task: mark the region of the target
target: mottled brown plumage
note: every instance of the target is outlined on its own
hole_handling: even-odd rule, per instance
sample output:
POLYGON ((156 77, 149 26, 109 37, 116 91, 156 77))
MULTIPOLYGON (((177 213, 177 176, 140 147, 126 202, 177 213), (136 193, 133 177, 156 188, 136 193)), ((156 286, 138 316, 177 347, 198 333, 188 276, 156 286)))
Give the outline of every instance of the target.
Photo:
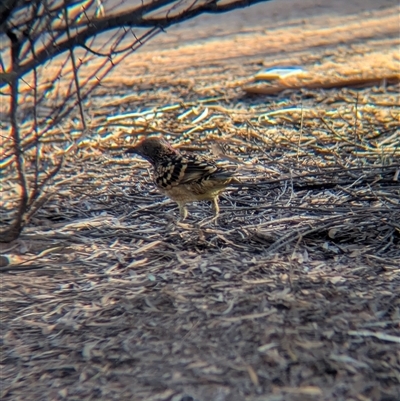
POLYGON ((181 153, 175 149, 162 137, 150 137, 144 139, 135 146, 126 151, 129 153, 137 153, 151 163, 154 169, 154 180, 155 184, 159 190, 178 204, 182 220, 186 218, 188 213, 186 208, 186 204, 192 202, 206 200, 211 201, 214 214, 217 217, 219 210, 218 201, 218 197, 234 179, 234 171, 228 170, 216 165, 214 161, 208 158, 193 154, 187 155, 181 153))

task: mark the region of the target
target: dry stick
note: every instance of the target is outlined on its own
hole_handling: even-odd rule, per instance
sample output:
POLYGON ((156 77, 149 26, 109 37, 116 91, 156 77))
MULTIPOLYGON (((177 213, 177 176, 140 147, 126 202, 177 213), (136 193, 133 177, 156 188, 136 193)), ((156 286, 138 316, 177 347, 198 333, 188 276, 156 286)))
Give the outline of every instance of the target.
POLYGON ((358 107, 359 97, 359 93, 357 92, 356 100, 355 105, 355 120, 353 134, 355 138, 356 136, 361 143, 361 140, 358 134, 357 128, 358 118, 358 107))
MULTIPOLYGON (((29 196, 28 193, 28 187, 24 167, 24 159, 21 147, 21 141, 19 129, 17 122, 18 102, 18 96, 19 78, 15 77, 10 81, 11 97, 11 105, 10 109, 11 125, 11 135, 13 139, 13 143, 18 179, 21 191, 20 194, 20 201, 15 220, 6 230, 0 233, 3 241, 9 242, 17 238, 21 231, 23 226, 23 218, 26 211, 29 196)), ((17 36, 9 29, 6 33, 11 42, 11 62, 13 70, 18 68, 19 64, 19 56, 21 45, 17 36)))
MULTIPOLYGON (((357 94, 355 104, 355 120, 354 125, 353 136, 358 139, 359 142, 363 142, 358 134, 357 126, 358 122, 358 106, 359 98, 359 94, 357 91, 357 94)), ((356 154, 356 158, 358 162, 358 165, 361 165, 361 161, 358 155, 359 154, 356 154)))
POLYGON ((303 107, 303 103, 301 100, 301 119, 300 130, 298 142, 297 155, 297 161, 298 165, 300 164, 299 161, 299 157, 300 147, 302 136, 303 131, 304 113, 303 107))
POLYGON ((5 65, 4 63, 2 54, 1 53, 3 52, 0 52, 0 66, 2 71, 6 71, 5 65))
POLYGON ((37 112, 38 104, 37 100, 38 100, 37 86, 38 82, 37 75, 37 70, 36 67, 33 71, 34 77, 34 103, 33 112, 34 124, 33 131, 34 135, 35 151, 35 172, 34 187, 31 196, 31 198, 35 199, 38 191, 39 169, 40 146, 38 132, 38 125, 37 112))
MULTIPOLYGON (((80 112, 81 121, 83 126, 83 130, 86 132, 87 129, 86 122, 83 110, 82 100, 81 97, 79 81, 77 71, 76 63, 73 49, 72 44, 69 49, 73 71, 74 80, 75 82, 76 92, 78 100, 78 104, 80 112)), ((71 41, 71 35, 69 26, 67 6, 66 4, 66 0, 64 0, 64 14, 67 34, 68 40, 71 41)))
MULTIPOLYGON (((38 83, 37 68, 33 68, 33 76, 34 80, 33 87, 34 96, 33 119, 33 131, 35 151, 35 163, 34 182, 34 186, 30 196, 30 203, 34 201, 38 195, 39 187, 39 166, 40 148, 38 132, 38 120, 37 116, 38 102, 38 90, 37 92, 38 83)), ((33 57, 35 57, 34 41, 29 38, 31 52, 33 57)))
POLYGON ((300 239, 307 235, 320 230, 324 230, 330 228, 334 222, 338 220, 343 219, 343 216, 339 216, 336 218, 332 216, 329 219, 329 223, 325 224, 309 230, 304 231, 298 230, 294 232, 291 232, 283 236, 273 244, 267 248, 266 252, 269 253, 277 251, 284 246, 291 243, 296 239, 300 239))

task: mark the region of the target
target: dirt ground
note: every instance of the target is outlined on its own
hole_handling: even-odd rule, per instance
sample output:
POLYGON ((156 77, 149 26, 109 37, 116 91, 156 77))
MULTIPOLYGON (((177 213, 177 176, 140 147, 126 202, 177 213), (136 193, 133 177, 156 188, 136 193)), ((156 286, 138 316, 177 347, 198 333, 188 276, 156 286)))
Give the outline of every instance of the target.
POLYGON ((1 248, 12 264, 1 268, 2 326, 1 353, 1 400, 297 401, 398 401, 400 397, 400 242, 399 23, 398 1, 313 1, 279 0, 221 16, 204 16, 161 34, 114 71, 86 104, 87 112, 97 129, 74 161, 69 161, 56 181, 56 194, 34 217, 18 240, 1 248), (161 132, 181 150, 203 152, 236 164, 244 184, 221 197, 221 216, 216 224, 206 221, 211 214, 208 203, 191 204, 189 220, 176 224, 177 207, 153 189, 147 163, 139 158, 126 158, 118 148, 149 132, 161 132), (276 66, 299 66, 309 71, 293 84, 302 90, 268 85, 253 78, 261 69, 276 66), (362 87, 344 85, 348 78, 365 80, 362 87), (337 77, 336 87, 324 87, 328 77, 337 77))

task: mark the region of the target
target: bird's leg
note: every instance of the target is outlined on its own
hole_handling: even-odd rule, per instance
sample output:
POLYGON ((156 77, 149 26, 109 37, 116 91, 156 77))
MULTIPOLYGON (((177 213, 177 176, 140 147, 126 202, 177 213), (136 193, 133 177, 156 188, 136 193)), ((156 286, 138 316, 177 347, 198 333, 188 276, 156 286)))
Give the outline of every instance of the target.
POLYGON ((219 224, 218 223, 219 207, 218 200, 219 200, 218 196, 214 198, 213 198, 211 202, 212 202, 212 207, 213 215, 214 215, 212 219, 207 222, 210 223, 214 222, 215 225, 219 224))
POLYGON ((186 219, 188 215, 188 212, 184 202, 178 202, 178 204, 180 215, 180 221, 182 221, 186 219))
POLYGON ((219 209, 218 200, 219 200, 218 196, 216 197, 212 200, 212 210, 215 218, 216 217, 217 217, 219 213, 219 209))

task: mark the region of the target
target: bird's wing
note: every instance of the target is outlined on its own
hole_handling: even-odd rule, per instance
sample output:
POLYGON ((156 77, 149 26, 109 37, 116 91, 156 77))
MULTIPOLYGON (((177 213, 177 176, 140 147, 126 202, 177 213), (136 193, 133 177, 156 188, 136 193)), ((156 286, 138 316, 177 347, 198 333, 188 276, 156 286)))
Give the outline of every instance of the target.
POLYGON ((233 172, 229 171, 217 166, 214 161, 195 155, 179 155, 164 161, 160 164, 156 170, 156 184, 163 188, 168 188, 182 184, 185 184, 202 180, 214 179, 219 180, 226 180, 233 176, 233 172))
POLYGON ((220 170, 215 163, 211 160, 201 157, 195 155, 191 155, 182 158, 183 163, 184 167, 184 172, 181 179, 180 183, 188 183, 190 182, 208 178, 220 170))

